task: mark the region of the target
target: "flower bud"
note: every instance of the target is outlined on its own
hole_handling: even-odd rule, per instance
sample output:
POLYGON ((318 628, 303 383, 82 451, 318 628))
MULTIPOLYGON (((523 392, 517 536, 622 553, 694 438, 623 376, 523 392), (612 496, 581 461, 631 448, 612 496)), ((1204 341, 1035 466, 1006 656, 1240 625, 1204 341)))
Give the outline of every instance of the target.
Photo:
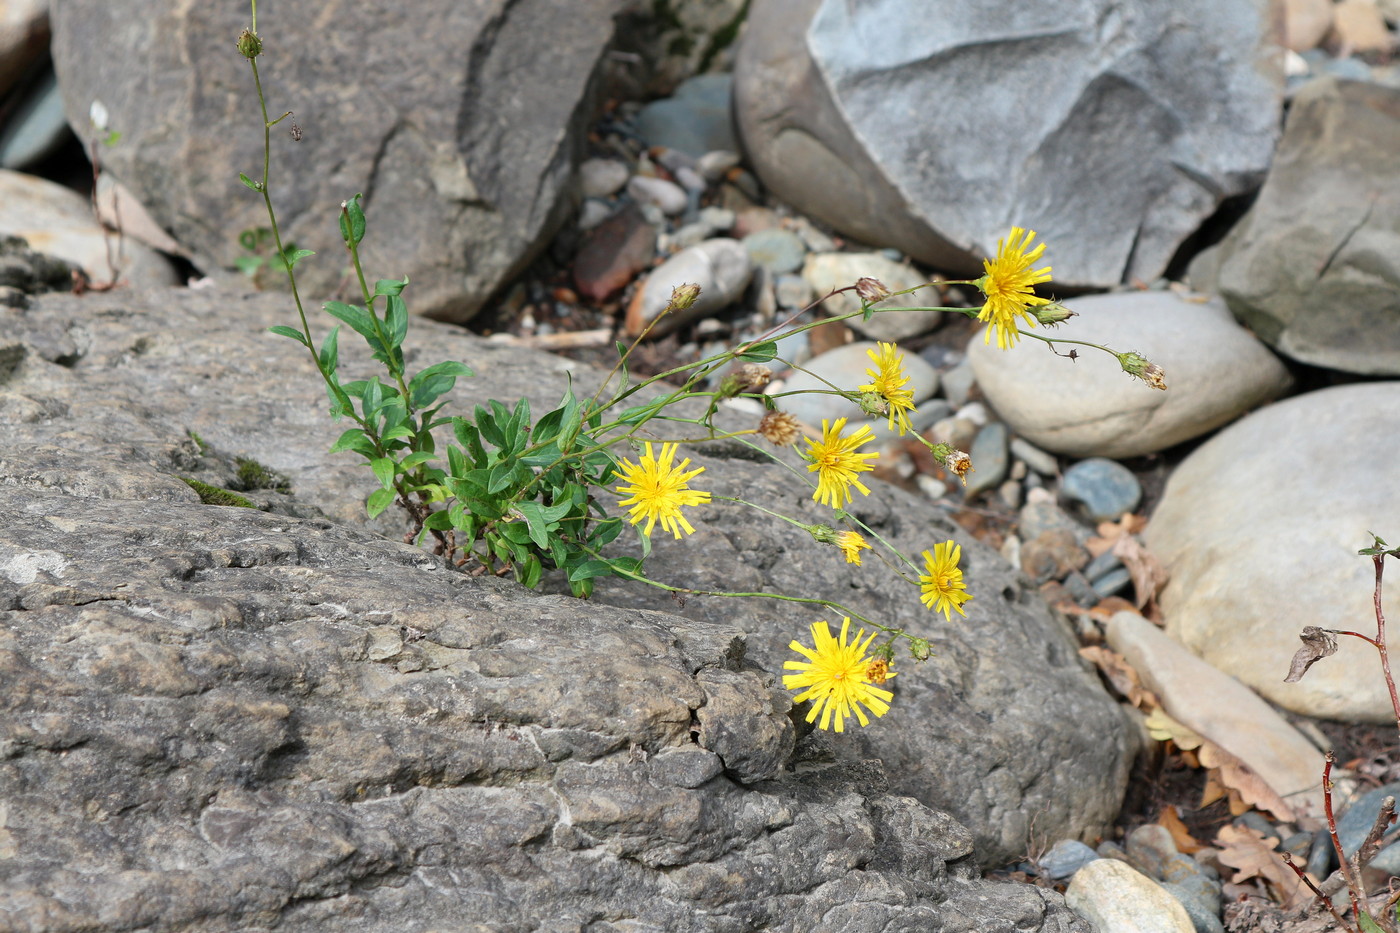
POLYGON ((238 51, 247 59, 252 60, 262 53, 262 40, 250 30, 245 29, 240 34, 237 40, 238 51))
POLYGON ((931 653, 930 645, 926 640, 918 638, 911 639, 910 648, 911 656, 918 661, 925 661, 930 657, 931 653))
POLYGON ((835 544, 837 540, 838 534, 831 526, 824 524, 815 524, 813 525, 805 526, 815 541, 825 544, 835 544))
POLYGON ((794 445, 800 435, 797 418, 789 413, 780 411, 769 411, 762 418, 757 428, 757 433, 765 439, 776 446, 783 447, 794 445))
POLYGON ((862 411, 873 418, 885 417, 888 413, 888 401, 880 394, 873 392, 863 392, 857 400, 862 411))
POLYGON ((890 297, 891 291, 884 283, 874 277, 861 277, 855 284, 856 293, 863 302, 872 304, 890 297))
POLYGON ((1046 304, 1037 306, 1029 309, 1040 325, 1055 326, 1078 314, 1057 302, 1052 301, 1046 304))
POLYGON ((1163 369, 1135 352, 1131 351, 1116 355, 1123 371, 1136 378, 1140 379, 1151 388, 1166 390, 1165 375, 1163 369))
POLYGON ((674 287, 667 306, 663 313, 688 309, 694 304, 701 292, 701 288, 699 284, 686 283, 681 285, 674 287))

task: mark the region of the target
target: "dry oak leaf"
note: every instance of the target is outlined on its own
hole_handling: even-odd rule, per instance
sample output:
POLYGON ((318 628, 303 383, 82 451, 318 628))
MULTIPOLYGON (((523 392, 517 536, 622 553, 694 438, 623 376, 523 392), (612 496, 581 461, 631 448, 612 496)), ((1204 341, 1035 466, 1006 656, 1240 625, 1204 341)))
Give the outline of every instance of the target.
MULTIPOLYGON (((1222 786, 1236 793, 1241 804, 1270 812, 1280 820, 1289 821, 1296 819, 1296 814, 1282 797, 1243 761, 1220 746, 1175 720, 1159 707, 1146 716, 1146 725, 1152 737, 1161 741, 1169 740, 1183 750, 1196 750, 1201 765, 1212 771, 1222 786)), ((1237 805, 1232 802, 1232 813, 1237 805)))
POLYGON ((1158 707, 1157 698, 1143 686, 1135 669, 1118 653, 1099 645, 1093 645, 1080 648, 1078 654, 1096 665, 1104 677, 1118 693, 1138 709, 1158 707))
POLYGON ((1122 537, 1140 533, 1147 525, 1146 517, 1129 513, 1125 513, 1118 522, 1104 521, 1096 527, 1097 535, 1089 538, 1085 543, 1085 547, 1093 557, 1097 557, 1113 548, 1114 544, 1122 537))
POLYGON ((1168 574, 1154 555, 1146 549, 1132 535, 1123 535, 1113 544, 1112 552, 1120 558, 1129 572, 1135 589, 1136 609, 1141 610, 1154 600, 1156 595, 1167 582, 1168 574))
POLYGON ((1181 819, 1175 805, 1166 805, 1156 821, 1168 830, 1177 849, 1183 854, 1191 855, 1207 847, 1192 836, 1190 832, 1181 819))
POLYGON ((1230 881, 1237 884, 1252 878, 1260 878, 1266 883, 1277 900, 1288 903, 1301 894, 1305 899, 1311 896, 1296 874, 1273 848, 1279 843, 1277 839, 1267 839, 1257 830, 1228 823, 1219 830, 1215 842, 1219 849, 1219 862, 1237 870, 1230 881))

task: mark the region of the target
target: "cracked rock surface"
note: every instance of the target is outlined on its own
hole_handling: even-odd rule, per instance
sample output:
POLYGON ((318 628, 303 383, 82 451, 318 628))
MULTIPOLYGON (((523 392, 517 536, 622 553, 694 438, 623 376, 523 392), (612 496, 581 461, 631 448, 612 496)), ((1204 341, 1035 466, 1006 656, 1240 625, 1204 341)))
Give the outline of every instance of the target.
MULTIPOLYGON (((899 677, 895 710, 860 736, 802 735, 774 674, 811 615, 741 601, 693 598, 685 605, 621 589, 588 603, 462 575, 398 540, 388 517, 366 525, 359 507, 370 486, 357 463, 323 453, 342 427, 321 418, 325 403, 294 343, 263 332, 288 314, 282 297, 174 290, 37 298, 28 310, 3 311, 6 340, 23 351, 0 385, 0 683, 0 909, 13 930, 915 930, 1086 930, 1052 893, 980 881, 977 862, 1014 857, 1033 814, 1037 832, 1094 834, 1117 812, 1131 747, 1124 724, 1044 607, 970 538, 963 541, 981 610, 949 627, 918 615, 939 656, 899 677), (243 492, 258 508, 206 506, 180 475, 230 487, 235 457, 254 457, 287 483, 243 492)), ((654 576, 751 577, 771 588, 854 586, 843 564, 727 511, 701 517, 693 547, 660 548, 654 576)), ((539 405, 558 399, 569 363, 417 321, 408 344, 472 363, 480 374, 455 390, 456 406, 527 390, 539 405)), ((883 488, 870 497, 871 516, 902 544, 950 533, 929 506, 883 488)), ((744 484, 758 497, 780 472, 734 457, 703 458, 716 492, 744 484)), ((873 582, 864 597, 876 608, 896 598, 873 582)), ((922 608, 903 590, 891 622, 922 608)))

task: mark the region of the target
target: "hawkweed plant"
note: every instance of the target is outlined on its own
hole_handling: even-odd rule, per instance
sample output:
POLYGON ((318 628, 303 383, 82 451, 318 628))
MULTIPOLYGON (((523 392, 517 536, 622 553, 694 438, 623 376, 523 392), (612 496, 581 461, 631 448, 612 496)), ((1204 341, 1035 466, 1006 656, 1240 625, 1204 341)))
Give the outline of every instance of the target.
MULTIPOLYGON (((249 65, 261 115, 264 157, 259 177, 239 176, 265 203, 273 258, 268 267, 286 272, 299 326, 277 325, 270 330, 304 346, 327 391, 330 418, 349 424, 329 450, 361 455, 378 483, 365 502, 371 519, 395 504, 407 517, 407 538, 468 572, 510 574, 527 587, 537 587, 546 571, 562 574, 575 596, 588 597, 599 577, 622 577, 680 595, 772 598, 809 605, 843 619, 835 638, 824 619, 811 625, 812 647, 793 640, 792 649, 807 660, 787 662, 784 684, 810 705, 806 720, 840 733, 849 719, 863 726, 886 713, 895 694, 881 686, 893 678, 894 645, 902 640, 916 662, 930 657, 928 640, 881 623, 835 601, 783 593, 710 591, 673 586, 646 576, 644 565, 656 527, 681 542, 695 531, 690 518, 721 503, 746 507, 803 529, 847 563, 861 566, 862 551, 887 552, 895 559, 884 561, 931 611, 950 617, 972 599, 959 568, 961 548, 950 540, 924 552, 923 569, 843 509, 871 491, 860 479, 879 457, 870 425, 824 421, 819 439, 806 435, 805 471, 791 467, 777 452, 803 439, 806 428, 780 406, 788 393, 765 393, 772 361, 797 369, 778 357, 778 340, 829 323, 908 310, 876 307, 893 295, 883 283, 867 277, 816 300, 854 291, 861 309, 826 320, 797 323, 799 311, 755 340, 633 383, 627 362, 648 331, 618 347, 619 360, 592 397, 578 398, 570 385, 556 407, 536 418, 527 399, 485 401, 466 416, 447 413, 444 397, 473 370, 461 361, 442 361, 410 374, 402 350, 408 331, 407 278, 368 280, 359 257, 367 220, 358 194, 340 204, 339 227, 360 301, 327 301, 322 309, 337 321, 317 344, 297 284, 297 266, 314 254, 283 243, 270 189, 271 130, 292 113, 271 119, 259 72, 263 43, 258 34, 256 0, 250 0, 252 24, 238 36, 237 48, 249 65), (810 524, 757 503, 705 491, 703 466, 692 468, 680 448, 723 439, 745 444, 811 487, 813 500, 832 510, 831 523, 810 524), (350 382, 340 379, 338 342, 343 325, 363 339, 384 374, 350 382), (753 427, 725 433, 713 423, 724 401, 739 397, 759 400, 766 412, 753 427), (614 555, 609 547, 629 525, 638 533, 641 557, 614 555), (678 426, 684 437, 656 439, 659 425, 678 426)), ((1019 329, 1063 321, 1073 313, 1033 292, 1050 278, 1050 267, 1032 270, 1046 247, 1015 227, 977 280, 955 283, 979 288, 986 300, 982 308, 937 308, 984 320, 1002 349, 1029 335, 1052 345, 1063 342, 1019 329)), ((861 386, 827 385, 820 391, 848 398, 899 435, 913 434, 947 470, 962 478, 973 468, 968 455, 945 444, 931 444, 912 430, 913 396, 901 354, 892 343, 879 343, 861 386)), ((698 285, 677 286, 665 313, 688 308, 699 295, 698 285)), ((1150 364, 1132 354, 1145 382, 1150 364)), ((1114 353, 1093 343, 1064 341, 1114 353)))

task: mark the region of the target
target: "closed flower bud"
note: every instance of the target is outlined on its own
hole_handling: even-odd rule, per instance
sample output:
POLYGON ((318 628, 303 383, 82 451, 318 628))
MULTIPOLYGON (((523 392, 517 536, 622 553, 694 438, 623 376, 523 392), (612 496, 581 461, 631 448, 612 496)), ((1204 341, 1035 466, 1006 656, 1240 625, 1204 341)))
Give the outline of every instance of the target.
POLYGON ((701 287, 697 284, 687 283, 674 287, 666 309, 663 313, 688 309, 694 304, 701 292, 701 287))
POLYGON ((925 661, 930 657, 931 651, 929 643, 923 639, 916 638, 911 640, 910 649, 911 656, 918 661, 925 661))
POLYGON ((857 280, 855 287, 857 294, 863 302, 874 304, 891 296, 891 290, 881 281, 872 277, 863 277, 857 280))
POLYGON ((1140 379, 1150 387, 1155 389, 1166 390, 1165 375, 1163 369, 1135 352, 1132 351, 1116 355, 1123 371, 1136 378, 1140 379))
POLYGON ((776 446, 780 447, 793 446, 800 435, 797 419, 789 413, 780 411, 769 411, 762 418, 757 429, 758 434, 776 446))
POLYGON ((838 532, 830 526, 825 524, 814 524, 806 527, 813 539, 819 543, 828 544, 835 544, 837 541, 838 532))
POLYGON ((1031 311, 1039 325, 1054 326, 1066 321, 1077 314, 1061 304, 1053 301, 1046 304, 1033 307, 1031 311))
POLYGON ((889 406, 887 400, 879 394, 874 392, 863 392, 857 400, 862 411, 872 417, 883 417, 887 415, 889 406))
POLYGON ((250 60, 255 58, 262 53, 262 43, 260 38, 250 30, 245 29, 240 34, 237 40, 238 51, 246 58, 250 60))

